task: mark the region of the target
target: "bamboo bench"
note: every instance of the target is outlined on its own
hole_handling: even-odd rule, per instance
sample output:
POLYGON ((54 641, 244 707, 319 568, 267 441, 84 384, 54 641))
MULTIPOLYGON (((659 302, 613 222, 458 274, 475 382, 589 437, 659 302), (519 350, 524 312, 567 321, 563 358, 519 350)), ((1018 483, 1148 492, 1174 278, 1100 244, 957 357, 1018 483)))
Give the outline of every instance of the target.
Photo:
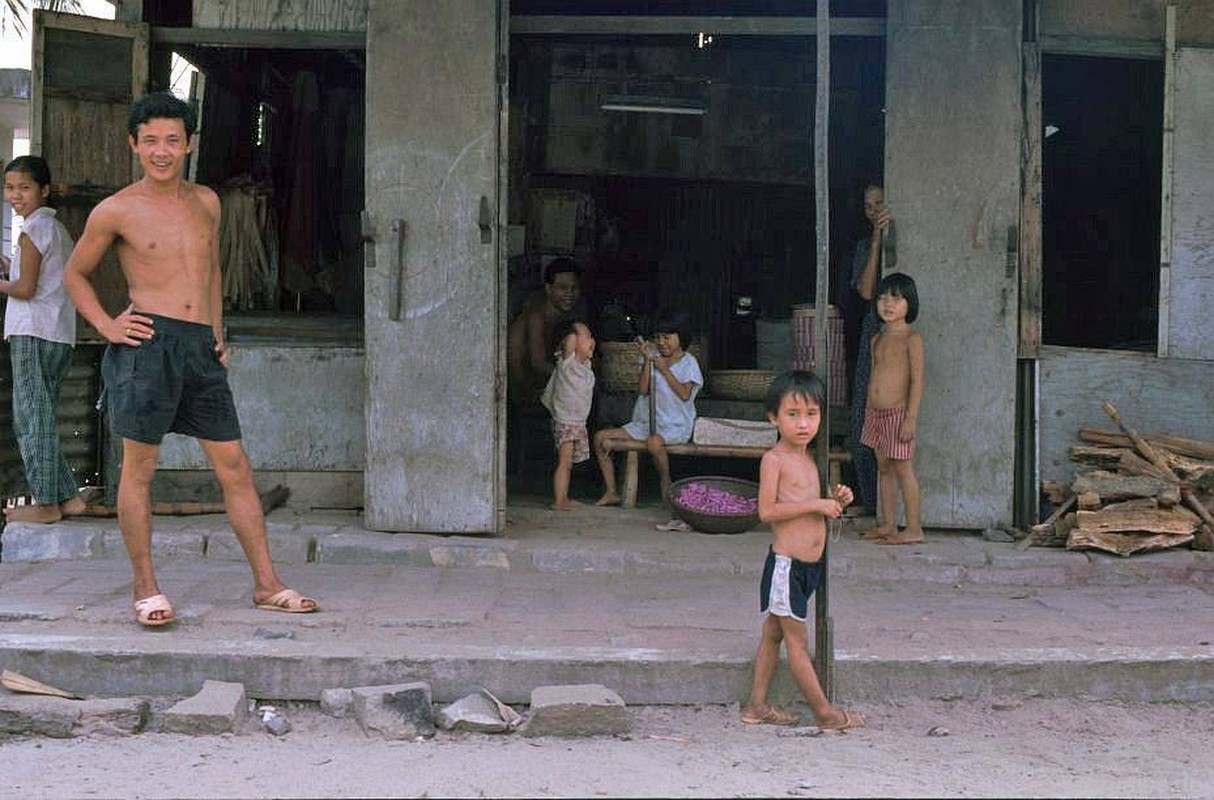
MULTIPOLYGON (((625 439, 608 439, 603 443, 608 453, 625 452, 625 464, 620 485, 623 508, 632 508, 636 506, 639 466, 638 454, 647 452, 646 442, 637 440, 625 439)), ((667 453, 673 456, 706 457, 726 457, 760 459, 769 448, 765 446, 725 445, 700 445, 692 443, 666 445, 667 453)), ((851 454, 841 448, 831 448, 828 457, 828 472, 829 484, 833 485, 841 482, 842 464, 851 460, 851 454)))

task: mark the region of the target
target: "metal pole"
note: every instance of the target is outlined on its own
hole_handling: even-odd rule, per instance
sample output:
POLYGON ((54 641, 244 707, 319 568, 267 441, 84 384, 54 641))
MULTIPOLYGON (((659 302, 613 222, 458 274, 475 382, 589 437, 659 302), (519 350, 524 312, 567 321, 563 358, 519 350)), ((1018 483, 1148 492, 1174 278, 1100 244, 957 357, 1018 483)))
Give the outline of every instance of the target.
MULTIPOLYGON (((815 189, 816 251, 815 327, 814 336, 817 371, 826 383, 828 399, 831 379, 829 366, 831 361, 828 351, 829 297, 829 203, 828 158, 830 88, 830 21, 829 0, 817 0, 816 17, 816 97, 813 144, 813 169, 815 189)), ((828 558, 830 539, 827 535, 822 557, 822 571, 815 602, 815 654, 816 668, 824 693, 833 703, 834 695, 833 669, 834 665, 832 621, 829 612, 829 563, 828 558)), ((829 473, 830 413, 828 400, 822 415, 822 423, 816 441, 816 458, 824 497, 830 492, 829 473)), ((827 520, 827 534, 838 522, 827 520)))

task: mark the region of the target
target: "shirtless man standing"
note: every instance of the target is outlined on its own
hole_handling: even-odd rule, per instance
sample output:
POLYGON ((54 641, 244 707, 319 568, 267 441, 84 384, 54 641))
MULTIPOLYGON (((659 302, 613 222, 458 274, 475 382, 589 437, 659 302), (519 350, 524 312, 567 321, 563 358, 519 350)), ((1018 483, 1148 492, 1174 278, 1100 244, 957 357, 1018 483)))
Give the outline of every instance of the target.
POLYGON ((223 340, 219 246, 220 203, 214 191, 182 179, 196 124, 193 108, 170 94, 152 94, 132 105, 128 140, 142 167, 143 178, 102 201, 90 214, 84 230, 66 266, 64 284, 78 310, 109 343, 101 368, 113 434, 123 440, 123 455, 118 500, 119 524, 132 566, 135 613, 139 623, 151 628, 171 623, 176 618, 156 579, 151 556, 151 488, 163 435, 172 431, 197 438, 221 485, 227 514, 251 567, 254 580, 253 601, 257 608, 298 613, 318 611, 317 602, 285 587, 272 566, 263 514, 227 379, 228 352, 223 340), (113 243, 129 288, 130 305, 115 318, 106 313, 89 278, 113 243))

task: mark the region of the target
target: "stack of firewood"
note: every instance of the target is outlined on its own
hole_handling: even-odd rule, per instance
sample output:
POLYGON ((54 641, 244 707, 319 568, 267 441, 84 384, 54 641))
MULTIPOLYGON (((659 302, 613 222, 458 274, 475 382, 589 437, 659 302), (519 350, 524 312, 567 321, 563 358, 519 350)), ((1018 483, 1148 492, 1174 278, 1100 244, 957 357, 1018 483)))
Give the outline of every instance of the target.
POLYGON ((1214 550, 1214 519, 1206 503, 1214 504, 1214 443, 1161 434, 1139 434, 1123 422, 1116 408, 1106 402, 1103 409, 1118 426, 1118 432, 1087 428, 1078 431, 1081 444, 1071 447, 1070 456, 1080 467, 1070 485, 1048 482, 1043 488, 1056 510, 1044 521, 1031 529, 1026 545, 1103 550, 1125 556, 1135 553, 1187 545, 1200 550, 1214 550))

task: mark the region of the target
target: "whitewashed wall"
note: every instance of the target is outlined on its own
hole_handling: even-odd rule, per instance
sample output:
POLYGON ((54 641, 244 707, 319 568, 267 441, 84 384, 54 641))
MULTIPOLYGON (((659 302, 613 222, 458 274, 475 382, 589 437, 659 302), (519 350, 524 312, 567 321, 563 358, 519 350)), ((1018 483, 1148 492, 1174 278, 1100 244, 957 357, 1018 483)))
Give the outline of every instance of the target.
MULTIPOLYGON (((249 345, 234 345, 229 377, 240 417, 245 446, 255 470, 314 471, 336 471, 363 470, 365 464, 364 403, 364 360, 362 348, 249 345)), ((210 469, 204 455, 195 440, 172 434, 163 441, 161 467, 168 469, 210 469)))
POLYGON ((366 30, 366 0, 193 0, 193 26, 201 28, 246 30, 291 30, 321 32, 346 32, 366 30))
POLYGON ((1211 88, 1214 77, 1214 49, 1183 48, 1179 51, 1176 66, 1176 83, 1173 198, 1172 207, 1172 261, 1168 295, 1169 309, 1166 337, 1169 357, 1195 359, 1214 358, 1214 325, 1210 325, 1210 311, 1214 304, 1214 193, 1214 94, 1211 88))

